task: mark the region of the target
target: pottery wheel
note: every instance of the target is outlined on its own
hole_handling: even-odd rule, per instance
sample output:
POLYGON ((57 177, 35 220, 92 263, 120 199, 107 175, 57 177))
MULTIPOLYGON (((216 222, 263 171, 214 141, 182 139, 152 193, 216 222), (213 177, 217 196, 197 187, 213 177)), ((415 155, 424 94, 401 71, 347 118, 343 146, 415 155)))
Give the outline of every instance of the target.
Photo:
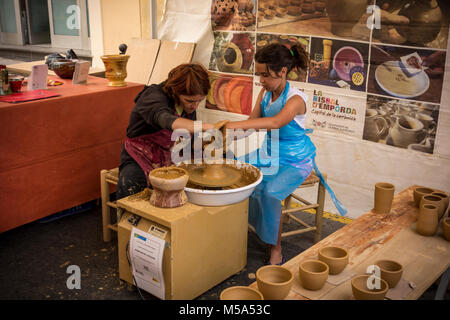
POLYGON ((189 181, 197 185, 207 187, 224 187, 232 185, 238 182, 241 178, 241 174, 238 169, 237 169, 219 164, 212 164, 200 167, 194 168, 188 170, 189 176, 189 181))

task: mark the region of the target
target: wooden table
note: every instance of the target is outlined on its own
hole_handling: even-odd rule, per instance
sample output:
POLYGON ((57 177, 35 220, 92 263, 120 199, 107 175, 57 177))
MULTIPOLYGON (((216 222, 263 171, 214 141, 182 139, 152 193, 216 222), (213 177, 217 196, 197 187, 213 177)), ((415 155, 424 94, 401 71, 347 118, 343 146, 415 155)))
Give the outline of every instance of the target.
MULTIPOLYGON (((419 209, 415 207, 413 199, 413 189, 417 186, 411 186, 395 196, 390 214, 377 214, 372 211, 367 212, 348 225, 342 228, 290 260, 283 265, 294 273, 294 285, 286 299, 308 299, 299 291, 298 266, 301 261, 308 259, 317 259, 318 250, 325 246, 340 246, 346 248, 349 252, 350 259, 348 269, 355 274, 364 274, 368 266, 381 259, 389 259, 397 261, 403 265, 404 270, 402 278, 415 284, 416 288, 404 298, 410 300, 419 298, 450 266, 450 243, 443 238, 441 223, 436 234, 432 237, 421 236, 415 230, 419 209)), ((322 292, 317 295, 317 299, 338 300, 352 300, 351 278, 337 286, 327 283, 322 292)), ((257 288, 256 282, 250 285, 257 288)))
POLYGON ((50 79, 61 80, 65 84, 57 87, 50 87, 50 91, 61 94, 57 97, 15 104, 0 102, 0 231, 3 232, 63 210, 73 207, 100 197, 100 169, 113 168, 119 165, 120 153, 135 96, 142 89, 144 85, 129 83, 127 87, 109 88, 106 79, 89 76, 87 85, 73 85, 71 81, 49 76, 50 79))

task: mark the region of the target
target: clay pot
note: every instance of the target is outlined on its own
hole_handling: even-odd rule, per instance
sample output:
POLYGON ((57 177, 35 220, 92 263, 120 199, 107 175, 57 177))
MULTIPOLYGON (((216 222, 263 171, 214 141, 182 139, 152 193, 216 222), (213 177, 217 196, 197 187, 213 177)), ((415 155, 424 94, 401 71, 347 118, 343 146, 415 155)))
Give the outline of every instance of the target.
POLYGON ((407 148, 411 144, 416 144, 422 142, 426 136, 427 132, 424 128, 423 123, 419 120, 415 118, 406 115, 398 116, 394 125, 390 131, 390 136, 393 145, 399 147, 403 148, 407 148))
POLYGON ((354 296, 356 300, 383 300, 389 288, 388 283, 384 280, 380 278, 380 289, 369 289, 367 282, 370 276, 371 275, 359 275, 352 279, 351 283, 352 287, 352 291, 354 296))
POLYGON ((416 229, 418 233, 424 236, 433 236, 437 229, 438 225, 438 206, 434 204, 422 204, 420 210, 417 222, 416 229))
POLYGON ((377 110, 373 109, 367 109, 366 111, 364 127, 363 135, 363 139, 375 142, 377 142, 386 135, 389 128, 387 121, 382 116, 378 115, 377 110))
POLYGON ((419 209, 420 202, 423 196, 434 192, 434 190, 426 187, 420 187, 422 186, 415 188, 413 191, 414 200, 416 207, 418 207, 419 209))
POLYGON ((234 286, 226 289, 221 292, 220 296, 220 300, 264 300, 264 298, 262 294, 257 290, 253 288, 244 286, 234 286))
POLYGON ((448 241, 450 241, 450 218, 447 218, 442 221, 443 232, 444 238, 448 241))
POLYGON ((189 179, 187 171, 181 168, 175 167, 163 167, 152 170, 149 175, 149 179, 154 189, 149 202, 156 207, 167 208, 172 208, 182 206, 187 202, 187 196, 184 189, 189 179))
POLYGON ((349 261, 349 255, 347 250, 343 248, 339 247, 333 247, 324 247, 319 250, 318 256, 319 260, 327 264, 329 268, 329 275, 336 275, 340 273, 344 270, 347 265, 349 261))
POLYGON ((305 289, 314 291, 319 290, 323 287, 328 277, 329 272, 329 268, 327 264, 321 261, 317 260, 306 260, 299 264, 299 275, 302 285, 305 289))
POLYGON ((438 35, 441 30, 442 22, 442 12, 436 0, 423 0, 419 1, 408 1, 398 13, 398 15, 406 16, 410 20, 409 24, 396 27, 397 31, 411 43, 418 44, 425 44, 434 40, 438 35))
POLYGON ((325 3, 327 12, 330 19, 331 25, 331 32, 336 35, 343 37, 351 37, 353 28, 358 21, 366 10, 367 6, 367 0, 343 0, 339 1, 333 0, 327 0, 325 3))
POLYGON ((443 212, 443 202, 444 202, 441 197, 430 194, 428 195, 424 195, 421 200, 419 207, 420 208, 425 204, 432 204, 436 206, 437 208, 438 219, 440 219, 442 216, 443 212))
POLYGON ((374 263, 380 268, 381 274, 381 279, 385 280, 388 284, 389 288, 393 288, 397 285, 401 278, 403 271, 402 265, 397 262, 390 260, 381 260, 374 263))
POLYGON ((442 217, 445 213, 449 204, 449 196, 448 194, 443 192, 438 192, 436 191, 431 194, 431 195, 436 196, 441 198, 441 201, 440 206, 438 209, 438 216, 440 220, 442 217))
POLYGON ((394 195, 395 187, 391 183, 380 182, 375 184, 375 191, 374 200, 375 198, 374 211, 377 213, 387 214, 390 212, 394 195))
POLYGON ((119 54, 117 55, 108 55, 100 56, 105 66, 105 76, 109 81, 108 86, 117 87, 127 86, 126 82, 124 81, 127 76, 127 72, 126 69, 128 60, 130 56, 126 55, 119 54))
POLYGON ((294 277, 291 271, 281 266, 273 265, 268 265, 262 267, 257 270, 256 275, 257 285, 259 290, 263 295, 265 300, 282 300, 288 295, 290 290, 292 286, 294 277))

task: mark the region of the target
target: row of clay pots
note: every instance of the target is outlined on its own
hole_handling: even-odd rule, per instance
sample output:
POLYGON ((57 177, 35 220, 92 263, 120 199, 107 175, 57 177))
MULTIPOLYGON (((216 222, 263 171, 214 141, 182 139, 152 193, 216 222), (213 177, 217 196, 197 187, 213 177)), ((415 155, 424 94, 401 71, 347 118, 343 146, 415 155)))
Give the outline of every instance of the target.
POLYGON ((447 209, 449 202, 449 194, 446 193, 439 190, 421 186, 413 189, 414 204, 415 202, 416 207, 421 208, 422 205, 426 204, 430 204, 435 205, 438 209, 438 218, 441 219, 447 209))
POLYGON ((359 275, 353 278, 351 282, 352 290, 354 296, 356 300, 383 300, 388 290, 396 287, 401 278, 403 272, 403 268, 401 264, 395 261, 389 260, 381 260, 374 263, 380 270, 380 278, 375 278, 371 275, 359 275), (375 284, 371 281, 375 279, 375 284))

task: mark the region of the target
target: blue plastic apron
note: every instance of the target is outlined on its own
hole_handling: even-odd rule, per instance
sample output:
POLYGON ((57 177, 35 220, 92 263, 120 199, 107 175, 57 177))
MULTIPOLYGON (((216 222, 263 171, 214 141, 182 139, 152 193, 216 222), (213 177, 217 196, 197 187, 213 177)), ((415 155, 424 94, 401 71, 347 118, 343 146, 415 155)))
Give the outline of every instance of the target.
MULTIPOLYGON (((297 121, 293 120, 278 130, 278 148, 272 146, 271 140, 274 133, 269 131, 260 149, 237 159, 241 161, 247 162, 261 169, 264 174, 262 182, 256 187, 249 200, 249 223, 255 228, 258 235, 262 241, 273 245, 277 244, 281 210, 281 201, 293 192, 310 174, 313 168, 332 198, 340 214, 345 215, 347 211, 337 199, 319 171, 315 162, 316 149, 310 138, 306 135, 313 130, 306 130, 299 126, 297 121), (272 160, 269 164, 267 158, 272 160)), ((272 117, 279 113, 286 103, 289 85, 287 81, 285 89, 277 100, 269 106, 272 93, 267 92, 261 104, 262 117, 272 117)))

